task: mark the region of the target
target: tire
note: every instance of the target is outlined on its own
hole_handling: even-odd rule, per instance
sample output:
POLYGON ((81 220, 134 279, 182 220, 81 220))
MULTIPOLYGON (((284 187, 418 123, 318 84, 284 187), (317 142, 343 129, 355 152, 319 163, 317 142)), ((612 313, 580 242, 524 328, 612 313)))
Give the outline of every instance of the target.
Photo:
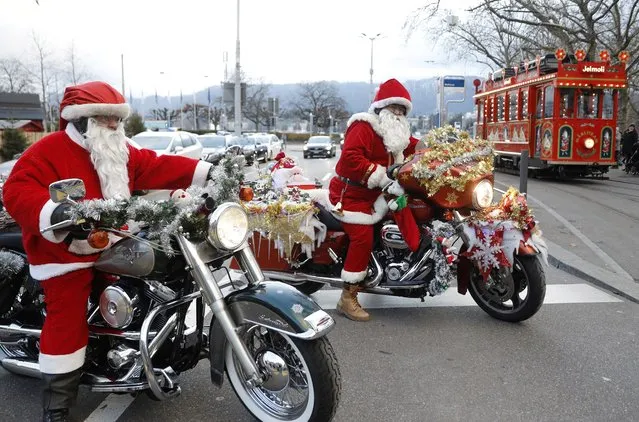
POLYGON ((298 283, 294 283, 287 281, 285 283, 290 285, 306 295, 310 295, 320 290, 324 285, 323 283, 308 281, 298 283))
MULTIPOLYGON (((487 289, 482 277, 475 266, 469 284, 469 292, 480 308, 493 317, 500 320, 511 322, 520 322, 532 317, 540 308, 545 298, 546 286, 545 274, 539 257, 535 255, 515 256, 511 280, 512 284, 508 279, 502 283, 495 282, 493 286, 487 289), (520 295, 525 292, 526 296, 522 299, 520 295), (512 305, 507 305, 508 301, 512 305)), ((498 272, 494 269, 489 278, 489 282, 498 272)))
POLYGON ((306 154, 305 153, 303 157, 305 158, 303 159, 308 159, 308 155, 306 154))
POLYGON ((337 359, 330 343, 326 337, 309 341, 305 341, 262 327, 245 325, 241 327, 240 335, 257 362, 256 356, 264 352, 268 343, 268 351, 288 358, 287 364, 289 369, 286 376, 298 376, 307 387, 295 391, 304 396, 298 405, 285 394, 300 384, 288 381, 285 388, 274 393, 263 386, 255 388, 248 386, 244 380, 244 375, 239 363, 236 359, 229 342, 226 349, 226 370, 229 381, 239 399, 248 411, 258 420, 268 422, 285 421, 292 422, 313 421, 322 422, 332 420, 340 400, 341 390, 341 376, 337 359), (288 406, 278 403, 276 399, 289 401, 288 406), (283 397, 275 394, 284 392, 283 397), (258 345, 254 343, 258 338, 258 345))

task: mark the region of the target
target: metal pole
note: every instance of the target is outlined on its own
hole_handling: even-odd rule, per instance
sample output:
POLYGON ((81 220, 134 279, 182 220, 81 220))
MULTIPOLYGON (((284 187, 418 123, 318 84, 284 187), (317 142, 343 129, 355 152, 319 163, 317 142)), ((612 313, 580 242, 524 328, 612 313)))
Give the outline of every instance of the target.
POLYGON ((527 192, 528 170, 529 152, 527 149, 521 151, 520 162, 519 161, 520 171, 520 187, 519 192, 526 194, 527 192))
POLYGON ((121 74, 122 92, 123 97, 125 94, 125 87, 124 68, 124 56, 125 55, 121 54, 121 74))
POLYGON ((198 123, 197 108, 196 97, 196 93, 194 90, 193 97, 193 106, 194 122, 194 126, 195 130, 198 130, 198 123))
POLYGON ((236 56, 235 79, 234 104, 235 106, 235 129, 234 133, 238 136, 241 135, 242 122, 241 109, 241 90, 240 69, 241 71, 240 62, 240 0, 237 0, 237 24, 236 47, 236 56))
POLYGON ((374 71, 373 68, 373 48, 375 37, 371 37, 373 38, 370 38, 371 44, 370 66, 370 103, 372 103, 374 98, 373 76, 374 71))

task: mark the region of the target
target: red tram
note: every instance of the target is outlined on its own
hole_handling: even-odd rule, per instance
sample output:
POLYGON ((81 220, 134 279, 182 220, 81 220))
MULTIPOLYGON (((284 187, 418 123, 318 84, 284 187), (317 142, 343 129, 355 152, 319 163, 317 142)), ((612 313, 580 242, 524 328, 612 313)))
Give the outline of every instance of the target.
POLYGON ((477 136, 494 142, 496 152, 495 167, 518 169, 522 150, 529 150, 529 169, 536 173, 572 177, 597 176, 607 172, 610 166, 616 165, 616 135, 619 95, 619 90, 627 87, 626 64, 628 52, 619 53, 619 64, 612 64, 608 51, 602 51, 598 62, 586 61, 583 50, 576 51, 574 55, 568 55, 560 48, 554 55, 550 54, 514 68, 506 68, 491 74, 486 82, 475 81, 476 93, 474 97, 477 108, 477 136))

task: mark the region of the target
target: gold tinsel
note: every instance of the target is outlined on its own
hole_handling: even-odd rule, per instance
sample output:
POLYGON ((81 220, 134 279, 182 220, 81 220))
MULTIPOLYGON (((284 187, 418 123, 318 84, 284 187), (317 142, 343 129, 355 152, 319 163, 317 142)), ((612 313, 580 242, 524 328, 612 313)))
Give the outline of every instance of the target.
POLYGON ((493 163, 494 151, 491 142, 481 139, 471 139, 466 132, 459 131, 449 126, 429 132, 425 141, 427 148, 423 153, 418 162, 413 165, 412 174, 428 192, 430 196, 434 195, 443 187, 447 186, 458 191, 462 192, 469 181, 475 180, 487 174, 491 174, 494 170, 493 163), (457 141, 450 143, 443 142, 442 139, 451 139, 451 133, 456 136, 457 141), (461 169, 458 175, 452 169, 461 169))
POLYGON ((534 228, 535 224, 532 210, 528 207, 525 195, 521 194, 517 189, 511 186, 503 195, 499 202, 495 205, 482 210, 475 214, 474 219, 486 221, 487 220, 493 220, 504 221, 509 220, 513 221, 519 230, 530 230, 534 228))
POLYGON ((290 257, 295 243, 306 244, 312 244, 313 240, 304 233, 300 231, 300 228, 307 223, 307 219, 314 215, 317 210, 311 202, 292 202, 281 198, 274 202, 267 203, 258 201, 244 202, 242 204, 248 215, 249 227, 250 231, 259 232, 262 236, 281 244, 281 253, 285 256, 290 257))

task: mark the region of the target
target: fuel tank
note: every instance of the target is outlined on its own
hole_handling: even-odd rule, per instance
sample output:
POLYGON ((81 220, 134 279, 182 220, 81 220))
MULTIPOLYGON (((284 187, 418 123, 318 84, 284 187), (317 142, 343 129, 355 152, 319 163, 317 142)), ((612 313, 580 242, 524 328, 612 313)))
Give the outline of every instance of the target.
POLYGON ((109 249, 103 252, 95 263, 95 268, 99 271, 120 275, 139 277, 147 276, 153 272, 156 261, 155 253, 152 247, 146 243, 132 238, 127 238, 118 242, 109 249))

